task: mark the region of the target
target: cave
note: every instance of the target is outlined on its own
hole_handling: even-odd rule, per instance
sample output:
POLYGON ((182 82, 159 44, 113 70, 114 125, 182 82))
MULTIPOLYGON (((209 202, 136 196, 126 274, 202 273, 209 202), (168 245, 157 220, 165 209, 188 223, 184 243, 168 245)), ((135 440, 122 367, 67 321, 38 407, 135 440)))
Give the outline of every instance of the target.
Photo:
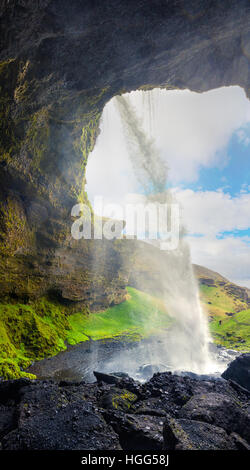
POLYGON ((113 0, 107 2, 75 0, 71 2, 42 0, 30 1, 7 0, 2 3, 0 13, 2 31, 0 76, 1 84, 1 263, 0 289, 2 299, 12 295, 19 299, 35 298, 50 292, 72 305, 76 302, 95 307, 95 303, 106 305, 116 297, 117 302, 123 298, 127 273, 123 272, 118 281, 113 269, 109 269, 109 259, 115 259, 117 271, 121 265, 117 251, 112 244, 105 245, 106 263, 100 258, 104 291, 94 294, 95 276, 87 268, 91 251, 91 242, 80 248, 69 239, 71 220, 70 211, 75 202, 87 200, 84 177, 88 154, 94 147, 99 130, 100 116, 105 105, 113 96, 134 90, 148 90, 158 87, 169 89, 186 89, 201 92, 223 86, 240 85, 249 97, 249 4, 247 0, 235 1, 204 1, 190 2, 179 0, 174 2, 162 0, 131 2, 113 0))
MULTIPOLYGON (((245 332, 249 323, 250 290, 232 283, 221 275, 196 265, 195 271, 203 291, 215 289, 214 298, 204 297, 208 308, 212 308, 220 296, 229 296, 232 302, 225 307, 224 317, 209 317, 223 346, 236 345, 237 351, 231 351, 229 368, 219 377, 200 375, 188 370, 157 369, 153 363, 145 364, 139 369, 145 380, 137 382, 128 369, 110 373, 104 366, 107 350, 113 349, 129 364, 131 357, 144 353, 144 343, 151 355, 151 342, 146 335, 142 349, 139 334, 125 344, 117 332, 108 337, 91 336, 86 324, 103 316, 107 328, 111 329, 109 313, 127 301, 139 302, 142 298, 137 286, 144 285, 143 309, 149 326, 152 322, 151 277, 159 288, 155 295, 161 300, 162 295, 160 279, 168 275, 170 255, 160 253, 152 246, 145 251, 135 240, 86 239, 79 241, 72 237, 72 206, 86 204, 91 215, 92 208, 86 185, 86 172, 89 156, 94 149, 99 135, 104 107, 115 97, 122 98, 129 92, 160 90, 188 90, 199 94, 224 87, 238 86, 250 99, 250 5, 248 0, 25 0, 2 0, 0 7, 0 134, 0 450, 152 450, 156 452, 176 450, 249 450, 249 353, 241 354, 250 338, 245 332), (234 322, 241 313, 244 332, 228 329, 222 334, 225 322, 234 322), (84 357, 91 380, 84 382, 81 368, 84 357), (99 355, 99 371, 93 369, 90 358, 99 355), (159 269, 161 259, 166 261, 163 270, 159 269), (41 374, 45 363, 48 375, 41 374), (70 362, 74 358, 75 371, 70 362)), ((162 338, 156 336, 157 352, 163 355, 162 338)), ((199 331, 189 326, 186 335, 199 337, 199 331)), ((164 330, 170 325, 164 309, 164 330)))

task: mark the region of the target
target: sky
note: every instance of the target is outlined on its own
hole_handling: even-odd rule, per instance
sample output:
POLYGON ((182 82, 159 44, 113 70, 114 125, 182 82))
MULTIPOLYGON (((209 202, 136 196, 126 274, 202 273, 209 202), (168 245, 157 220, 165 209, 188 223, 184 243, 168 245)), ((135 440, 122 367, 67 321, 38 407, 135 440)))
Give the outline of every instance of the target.
MULTIPOLYGON (((191 252, 193 262, 205 266, 218 272, 232 281, 244 286, 250 287, 250 104, 243 89, 236 87, 224 87, 201 94, 188 91, 162 90, 156 89, 149 92, 137 91, 129 94, 129 99, 148 137, 154 141, 159 153, 168 166, 168 187, 172 189, 181 205, 181 211, 191 252)), ((140 188, 131 163, 120 117, 113 98, 104 109, 101 125, 101 131, 94 149, 88 160, 86 175, 87 181, 86 190, 92 203, 96 195, 102 195, 105 202, 123 204, 131 195, 140 193, 140 188)))

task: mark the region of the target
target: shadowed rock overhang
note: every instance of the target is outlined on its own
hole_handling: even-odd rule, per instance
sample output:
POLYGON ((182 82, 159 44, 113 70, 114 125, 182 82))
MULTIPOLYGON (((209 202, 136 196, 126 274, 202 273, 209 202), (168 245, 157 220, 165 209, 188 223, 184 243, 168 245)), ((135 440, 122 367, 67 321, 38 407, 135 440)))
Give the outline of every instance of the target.
POLYGON ((0 49, 0 112, 1 132, 0 155, 0 281, 1 295, 28 298, 52 291, 68 302, 80 301, 89 305, 108 305, 123 299, 129 271, 121 258, 121 246, 106 242, 97 244, 90 241, 80 246, 70 238, 70 209, 78 201, 88 202, 85 187, 85 168, 89 152, 93 149, 99 130, 99 123, 104 104, 115 95, 137 89, 149 89, 156 87, 183 89, 187 88, 199 92, 223 86, 238 85, 244 88, 248 97, 250 92, 249 62, 250 58, 250 5, 248 0, 154 0, 150 1, 102 0, 3 0, 0 7, 1 40, 0 49), (98 270, 93 269, 93 251, 98 270))

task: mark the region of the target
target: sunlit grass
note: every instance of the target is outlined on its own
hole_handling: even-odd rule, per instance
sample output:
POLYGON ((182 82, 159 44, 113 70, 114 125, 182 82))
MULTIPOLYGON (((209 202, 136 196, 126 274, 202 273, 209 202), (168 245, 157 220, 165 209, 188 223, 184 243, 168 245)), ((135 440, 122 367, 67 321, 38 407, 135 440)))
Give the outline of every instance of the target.
POLYGON ((237 313, 233 316, 220 320, 216 318, 210 324, 211 331, 214 338, 215 342, 224 346, 230 348, 241 350, 250 350, 250 310, 246 310, 237 313))
POLYGON ((163 302, 150 295, 130 287, 127 290, 129 295, 126 301, 118 305, 111 307, 104 311, 87 315, 80 313, 73 314, 69 318, 70 329, 67 336, 67 343, 74 344, 80 341, 86 341, 89 337, 94 340, 109 338, 113 338, 119 336, 127 336, 127 339, 137 339, 149 336, 158 331, 169 326, 171 322, 163 302))
POLYGON ((214 316, 223 317, 228 313, 235 313, 236 311, 243 310, 247 308, 247 304, 238 299, 236 299, 221 287, 216 285, 214 286, 200 285, 200 296, 201 300, 204 305, 206 310, 214 316))

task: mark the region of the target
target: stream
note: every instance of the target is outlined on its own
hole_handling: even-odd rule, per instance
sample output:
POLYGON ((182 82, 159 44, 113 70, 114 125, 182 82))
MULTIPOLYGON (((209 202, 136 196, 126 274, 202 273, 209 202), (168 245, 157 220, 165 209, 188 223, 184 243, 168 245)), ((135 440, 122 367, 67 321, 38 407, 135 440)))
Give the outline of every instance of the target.
MULTIPOLYGON (((127 374, 133 378, 143 382, 150 379, 154 373, 159 372, 171 371, 180 374, 193 376, 197 375, 188 371, 178 371, 174 370, 170 363, 165 360, 161 363, 155 363, 152 359, 151 349, 153 344, 157 343, 160 348, 163 341, 157 337, 152 337, 138 341, 129 342, 123 337, 118 337, 115 339, 111 339, 83 342, 73 346, 69 345, 66 350, 59 353, 55 356, 34 362, 27 371, 36 375, 38 379, 52 379, 56 381, 71 381, 75 382, 85 381, 91 383, 96 381, 93 371, 108 373, 122 372, 127 374)), ((220 377, 221 373, 226 369, 228 365, 239 353, 233 350, 228 350, 222 347, 218 347, 211 342, 210 347, 211 353, 219 366, 219 370, 208 376, 220 377)), ((199 377, 207 377, 205 375, 199 377)))

